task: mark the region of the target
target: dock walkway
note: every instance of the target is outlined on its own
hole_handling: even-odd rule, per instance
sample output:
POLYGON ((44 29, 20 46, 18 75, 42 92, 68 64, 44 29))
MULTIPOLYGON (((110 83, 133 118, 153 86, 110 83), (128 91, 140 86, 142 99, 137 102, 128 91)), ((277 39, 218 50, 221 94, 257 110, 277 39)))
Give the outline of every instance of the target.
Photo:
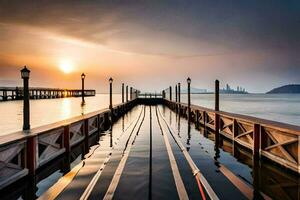
POLYGON ((213 150, 207 148, 198 141, 203 141, 200 134, 183 119, 180 127, 178 125, 181 119, 168 108, 161 106, 150 106, 140 105, 135 107, 128 113, 117 121, 109 131, 101 137, 98 145, 92 146, 89 154, 85 155, 85 159, 81 162, 42 195, 39 199, 150 199, 233 199, 253 199, 254 192, 251 185, 244 182, 241 178, 234 174, 227 168, 217 161, 217 158, 212 155, 213 150))

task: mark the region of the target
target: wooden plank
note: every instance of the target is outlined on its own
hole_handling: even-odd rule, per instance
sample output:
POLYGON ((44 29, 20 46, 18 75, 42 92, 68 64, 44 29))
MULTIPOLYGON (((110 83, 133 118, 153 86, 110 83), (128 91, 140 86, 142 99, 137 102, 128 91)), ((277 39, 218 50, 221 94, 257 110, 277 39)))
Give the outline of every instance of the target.
MULTIPOLYGON (((120 180, 121 176, 125 166, 127 160, 131 149, 136 138, 137 137, 131 137, 133 132, 129 135, 129 137, 126 149, 124 151, 123 156, 120 162, 112 179, 108 189, 103 199, 105 200, 109 200, 113 199, 114 193, 120 180)), ((144 114, 143 119, 142 119, 136 132, 136 136, 137 135, 143 123, 145 116, 145 108, 144 110, 144 114)), ((133 130, 134 132, 135 126, 133 130)))
POLYGON ((188 163, 192 171, 193 175, 193 176, 197 176, 197 177, 201 182, 210 198, 214 200, 218 200, 219 198, 211 187, 208 182, 194 162, 184 146, 176 134, 174 134, 175 132, 168 124, 165 119, 162 115, 160 111, 159 113, 161 118, 162 118, 166 125, 169 131, 169 132, 172 136, 182 152, 188 163))
POLYGON ((177 189, 178 195, 180 199, 189 199, 183 182, 177 165, 176 160, 173 153, 170 143, 166 134, 166 133, 165 129, 163 129, 160 121, 158 116, 157 109, 158 109, 156 106, 156 116, 163 136, 167 151, 171 167, 173 176, 175 181, 175 184, 177 189))

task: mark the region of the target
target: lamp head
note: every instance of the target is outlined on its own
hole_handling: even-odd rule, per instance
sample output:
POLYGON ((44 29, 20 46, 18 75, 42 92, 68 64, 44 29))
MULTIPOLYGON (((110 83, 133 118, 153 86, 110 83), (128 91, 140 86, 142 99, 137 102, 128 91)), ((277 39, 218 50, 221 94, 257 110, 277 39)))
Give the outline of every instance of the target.
POLYGON ((30 74, 30 69, 29 71, 25 65, 24 67, 21 71, 21 76, 23 79, 28 78, 29 78, 30 74))
POLYGON ((109 83, 112 83, 113 81, 113 80, 110 76, 109 83))
POLYGON ((81 79, 85 79, 86 76, 83 72, 81 75, 81 79))
POLYGON ((190 84, 191 82, 191 80, 188 76, 187 81, 187 83, 190 84))

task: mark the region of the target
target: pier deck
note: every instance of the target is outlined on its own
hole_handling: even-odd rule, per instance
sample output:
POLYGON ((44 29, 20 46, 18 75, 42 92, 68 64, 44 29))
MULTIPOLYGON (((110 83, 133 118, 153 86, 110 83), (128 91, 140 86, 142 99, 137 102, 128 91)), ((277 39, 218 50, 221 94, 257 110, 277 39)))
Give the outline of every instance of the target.
POLYGON ((40 197, 42 199, 48 199, 51 197, 57 199, 142 199, 146 198, 155 199, 201 199, 201 190, 206 199, 232 199, 233 196, 238 199, 252 199, 253 195, 253 187, 247 184, 241 185, 237 184, 235 180, 242 180, 235 175, 231 174, 234 177, 228 178, 226 172, 219 170, 219 166, 215 162, 216 160, 198 142, 202 141, 196 130, 188 132, 188 123, 182 123, 182 128, 186 129, 179 132, 175 122, 166 120, 166 112, 170 112, 170 110, 161 106, 144 106, 140 105, 128 114, 129 119, 125 124, 121 119, 113 126, 112 131, 102 137, 99 145, 92 148, 90 153, 82 163, 78 164, 79 167, 67 174, 56 184, 40 197), (191 160, 187 159, 181 149, 180 145, 182 145, 188 150, 191 160), (199 170, 199 172, 193 172, 188 162, 193 162, 199 170), (197 173, 200 175, 200 185, 197 184, 197 173), (192 139, 188 137, 196 137, 192 139))

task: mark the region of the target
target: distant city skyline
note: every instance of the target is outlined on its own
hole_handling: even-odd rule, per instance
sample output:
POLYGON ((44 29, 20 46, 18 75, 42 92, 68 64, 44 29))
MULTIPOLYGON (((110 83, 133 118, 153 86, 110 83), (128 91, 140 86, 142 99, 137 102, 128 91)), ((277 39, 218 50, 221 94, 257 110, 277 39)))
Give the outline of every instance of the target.
POLYGON ((214 80, 219 78, 222 89, 228 83, 236 87, 241 86, 251 92, 258 92, 262 93, 283 85, 300 83, 300 2, 295 0, 277 1, 236 1, 226 0, 214 2, 201 0, 179 1, 110 1, 82 1, 78 2, 68 1, 0 1, 0 86, 14 86, 21 85, 20 70, 26 64, 31 70, 30 86, 80 88, 80 75, 83 71, 86 75, 86 87, 102 92, 107 92, 108 78, 114 77, 114 87, 120 89, 123 82, 141 90, 150 92, 159 91, 180 81, 185 86, 187 77, 191 77, 193 88, 206 88, 212 91, 214 87, 214 80))

